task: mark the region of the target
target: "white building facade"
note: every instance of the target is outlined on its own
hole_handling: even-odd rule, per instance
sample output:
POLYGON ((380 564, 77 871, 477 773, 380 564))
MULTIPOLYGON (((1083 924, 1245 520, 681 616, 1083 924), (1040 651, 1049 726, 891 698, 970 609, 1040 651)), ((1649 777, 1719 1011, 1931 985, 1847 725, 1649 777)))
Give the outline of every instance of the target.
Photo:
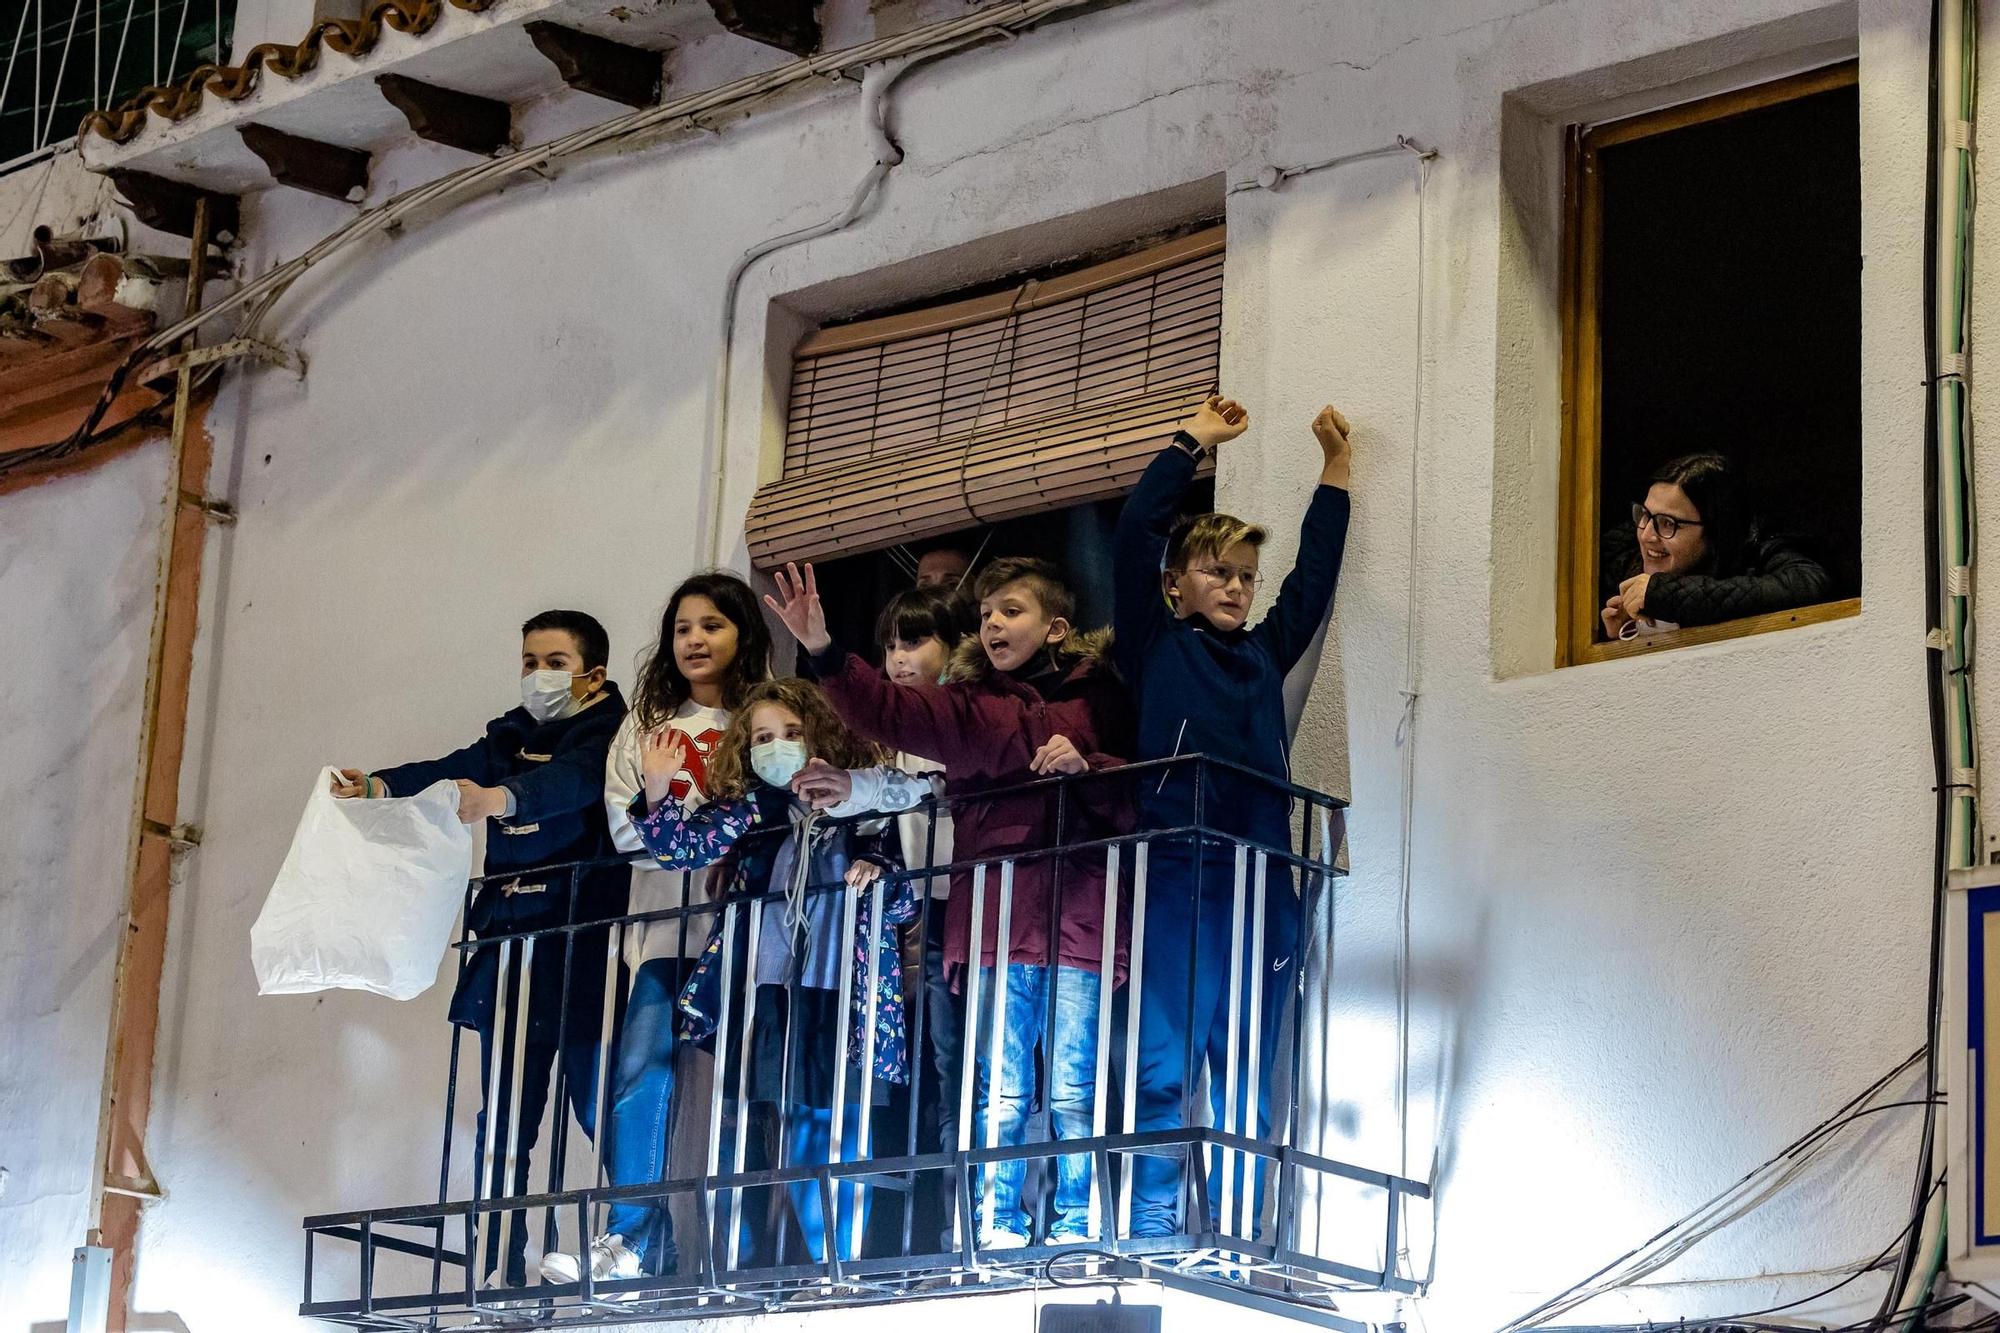
MULTIPOLYGON (((1222 380, 1257 423, 1220 461, 1219 505, 1272 526, 1266 566, 1284 567, 1319 458, 1306 423, 1330 399, 1355 423, 1354 521, 1331 634, 1295 754, 1300 782, 1352 797, 1335 969, 1333 1141, 1344 1159, 1434 1181, 1436 1210, 1412 1217, 1407 1246, 1433 1284, 1401 1317, 1438 1332, 1491 1330, 1655 1233, 1816 1124, 1923 1042, 1934 814, 1926 693, 1924 264, 1930 7, 1910 0, 1351 4, 1336 0, 1130 0, 915 68, 890 93, 890 127, 906 155, 854 226, 752 264, 736 302, 728 421, 717 423, 724 281, 747 247, 838 214, 874 160, 852 87, 832 87, 693 135, 552 171, 352 248, 299 282, 263 330, 304 355, 309 370, 232 369, 207 420, 216 448, 209 488, 239 515, 208 544, 181 807, 203 838, 177 871, 148 1152, 166 1197, 146 1210, 132 1303, 144 1326, 211 1332, 296 1328, 303 1215, 425 1198, 434 1173, 448 985, 401 1006, 360 994, 257 998, 247 935, 321 764, 374 767, 451 748, 511 701, 515 627, 545 605, 588 609, 611 630, 614 675, 628 684, 670 587, 710 558, 744 570, 743 520, 756 487, 776 475, 790 347, 820 321, 942 294, 1205 218, 1228 222, 1222 380), (1627 660, 1555 667, 1560 394, 1555 252, 1562 128, 1858 57, 1863 192, 1863 599, 1858 617, 1627 660), (1402 137, 1437 156, 1389 155, 1257 188, 1261 168, 1322 162, 1402 137), (1398 950, 1408 911, 1407 1137, 1399 1128, 1398 950)), ((16 1037, 1 1045, 0 1329, 60 1321, 87 1200, 160 471, 158 448, 0 497, 0 606, 29 649, 17 688, 0 697, 4 1002, 16 1037)), ((1568 1317, 1598 1324, 1755 1310, 1816 1291, 1883 1247, 1908 1218, 1918 1117, 1879 1115, 1780 1194, 1647 1282, 1568 1317)), ((245 195, 239 274, 261 274, 350 220, 355 206, 274 187, 245 195)), ((953 4, 827 3, 829 47, 964 12, 953 4)), ((368 203, 462 164, 450 151, 408 137, 375 156, 368 203)), ((671 90, 702 88, 776 57, 716 36, 674 56, 671 90)), ((517 113, 530 145, 603 113, 564 93, 517 113)), ((238 41, 303 29, 302 4, 243 5, 238 41)), ((1871 1276, 1813 1311, 1855 1319, 1881 1294, 1871 1276)))

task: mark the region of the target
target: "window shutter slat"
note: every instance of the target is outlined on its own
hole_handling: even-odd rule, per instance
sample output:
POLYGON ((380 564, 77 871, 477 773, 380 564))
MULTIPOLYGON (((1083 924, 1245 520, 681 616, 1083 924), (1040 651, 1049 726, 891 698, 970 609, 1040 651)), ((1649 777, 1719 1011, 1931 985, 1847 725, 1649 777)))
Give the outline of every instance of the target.
POLYGON ((850 554, 1043 510, 1121 495, 1218 380, 1224 255, 1220 228, 1105 264, 982 298, 824 331, 803 342, 794 364, 781 479, 760 489, 751 506, 745 536, 758 567, 850 554))

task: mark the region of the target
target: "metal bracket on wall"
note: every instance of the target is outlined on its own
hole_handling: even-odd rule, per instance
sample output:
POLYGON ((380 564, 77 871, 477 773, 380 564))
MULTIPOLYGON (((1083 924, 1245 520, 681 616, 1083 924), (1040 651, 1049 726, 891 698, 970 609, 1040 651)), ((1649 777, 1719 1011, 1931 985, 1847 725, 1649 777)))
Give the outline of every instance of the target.
POLYGON ((203 834, 200 826, 192 823, 179 823, 170 827, 164 826, 154 820, 146 819, 142 821, 142 830, 146 835, 161 838, 167 841, 172 852, 183 853, 194 850, 201 845, 203 834))
POLYGON ((150 1201, 156 1201, 164 1198, 164 1192, 149 1172, 144 1178, 116 1177, 105 1179, 104 1188, 107 1192, 124 1195, 150 1201))
POLYGON ((213 499, 192 491, 184 489, 180 492, 179 501, 183 507, 198 509, 212 522, 220 526, 232 526, 237 522, 238 514, 233 504, 226 500, 213 499))
POLYGON ((183 368, 193 369, 223 361, 245 357, 290 370, 296 378, 303 379, 306 369, 305 357, 295 350, 256 338, 238 338, 211 346, 169 355, 148 363, 140 373, 141 382, 151 382, 174 374, 183 368))

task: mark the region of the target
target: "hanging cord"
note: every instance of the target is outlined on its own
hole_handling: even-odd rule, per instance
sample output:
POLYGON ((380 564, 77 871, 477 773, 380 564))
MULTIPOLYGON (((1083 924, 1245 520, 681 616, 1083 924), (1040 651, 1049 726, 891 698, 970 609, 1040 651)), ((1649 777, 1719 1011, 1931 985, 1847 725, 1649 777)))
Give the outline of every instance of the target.
MULTIPOLYGON (((1403 707, 1395 741, 1402 754, 1399 839, 1398 942, 1396 977, 1397 1003, 1397 1077, 1396 1112, 1399 1136, 1399 1175, 1410 1176, 1409 1094, 1414 800, 1418 706, 1420 695, 1418 644, 1421 449, 1426 358, 1425 321, 1426 194, 1431 162, 1437 154, 1419 149, 1407 139, 1399 138, 1399 145, 1416 156, 1416 256, 1415 368, 1413 373, 1405 643, 1405 679, 1401 692, 1403 707)), ((1409 1261, 1409 1215, 1403 1211, 1397 1261, 1406 1267, 1409 1261)))

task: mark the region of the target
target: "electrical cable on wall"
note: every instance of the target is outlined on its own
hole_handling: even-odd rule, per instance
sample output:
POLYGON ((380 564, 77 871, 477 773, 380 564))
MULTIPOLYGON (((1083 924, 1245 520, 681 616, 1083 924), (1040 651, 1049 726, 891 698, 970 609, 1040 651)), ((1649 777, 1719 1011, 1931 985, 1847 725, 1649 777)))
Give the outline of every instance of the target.
MULTIPOLYGON (((1942 1004, 1945 890, 1949 871, 1977 864, 1983 843, 1978 805, 1978 748, 1973 675, 1976 534, 1971 463, 1972 420, 1968 385, 1971 223, 1975 188, 1972 127, 1976 113, 1977 0, 1938 0, 1932 6, 1925 265, 1926 406, 1925 441, 1926 512, 1932 539, 1926 543, 1926 574, 1930 623, 1925 645, 1936 795, 1936 829, 1926 1019, 1926 1089, 1936 1098, 1942 1004)), ((1946 1200, 1937 1187, 1944 1180, 1944 1155, 1938 1143, 1934 1103, 1925 1116, 1912 1195, 1918 1223, 1910 1229, 1873 1325, 1877 1330, 1909 1322, 1897 1312, 1927 1305, 1944 1268, 1946 1200)))
MULTIPOLYGON (((1894 1084, 1922 1066, 1928 1054, 1927 1047, 1919 1047, 1810 1130, 1693 1210, 1575 1284, 1503 1325, 1498 1333, 1512 1333, 1540 1326, 1605 1294, 1631 1286, 1671 1264, 1714 1233, 1751 1212, 1777 1194, 1834 1144, 1842 1131, 1873 1116, 1902 1109, 1934 1110, 1935 1098, 1876 1100, 1894 1084)), ((1883 1253, 1883 1257, 1915 1229, 1914 1215, 1883 1253)), ((1842 1284, 1872 1269, 1876 1259, 1858 1265, 1842 1284)), ((1728 1324, 1730 1320, 1689 1321, 1689 1327, 1728 1324)), ((1821 1290, 1807 1300, 1828 1294, 1821 1290)))

